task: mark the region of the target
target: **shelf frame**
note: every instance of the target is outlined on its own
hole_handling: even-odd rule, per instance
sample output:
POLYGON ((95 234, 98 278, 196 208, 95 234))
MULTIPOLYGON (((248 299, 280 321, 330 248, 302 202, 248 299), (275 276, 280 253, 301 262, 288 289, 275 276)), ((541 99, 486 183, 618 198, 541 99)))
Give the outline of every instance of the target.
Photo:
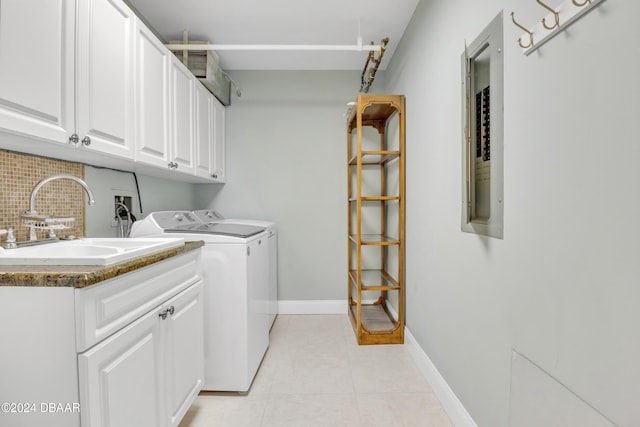
POLYGON ((405 100, 403 95, 360 95, 347 120, 348 214, 348 290, 349 312, 358 344, 400 344, 404 342, 404 281, 405 175, 405 100), (363 205, 372 204, 378 208, 379 228, 382 234, 368 234, 363 229, 363 205), (372 171, 379 174, 379 194, 363 194, 363 175, 372 171), (379 143, 376 149, 363 149, 363 130, 366 126, 374 128, 379 136, 379 143), (365 247, 379 248, 378 269, 370 268, 364 265, 363 251, 365 247), (388 147, 387 127, 390 120, 397 116, 397 147, 388 147), (387 194, 388 173, 390 169, 397 180, 397 194, 387 194), (397 221, 397 229, 394 236, 385 236, 396 223, 390 225, 388 211, 391 205, 396 210, 393 221, 397 221), (392 299, 397 306, 394 315, 387 305, 391 294, 396 294, 392 299), (364 293, 369 297, 373 293, 379 294, 374 303, 363 302, 364 293), (386 267, 393 264, 397 271, 389 272, 386 267), (393 253, 397 258, 392 260, 391 247, 397 248, 393 253), (354 148, 354 130, 357 134, 354 148))

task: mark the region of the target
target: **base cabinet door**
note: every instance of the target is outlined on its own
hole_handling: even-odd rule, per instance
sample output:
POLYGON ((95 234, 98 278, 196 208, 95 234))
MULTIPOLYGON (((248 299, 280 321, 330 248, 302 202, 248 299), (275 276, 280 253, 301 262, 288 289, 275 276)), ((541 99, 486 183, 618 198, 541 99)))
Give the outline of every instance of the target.
POLYGON ((177 295, 78 356, 80 391, 81 423, 83 427, 177 427, 202 388, 204 375, 203 292, 202 281, 199 281, 177 295))
POLYGON ((78 356, 80 384, 81 425, 87 427, 160 427, 166 425, 163 418, 162 391, 163 360, 161 323, 158 316, 158 311, 154 310, 105 340, 78 356))
POLYGON ((186 290, 165 304, 164 309, 168 310, 169 315, 163 325, 166 329, 166 387, 169 416, 169 426, 177 427, 202 388, 204 379, 203 306, 203 287, 201 283, 186 290))

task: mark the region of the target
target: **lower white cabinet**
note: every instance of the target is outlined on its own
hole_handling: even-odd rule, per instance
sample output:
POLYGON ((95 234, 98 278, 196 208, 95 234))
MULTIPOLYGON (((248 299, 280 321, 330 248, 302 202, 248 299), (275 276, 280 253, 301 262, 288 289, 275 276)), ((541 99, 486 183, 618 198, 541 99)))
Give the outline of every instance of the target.
POLYGON ((79 356, 80 400, 82 426, 120 426, 131 425, 152 427, 166 425, 163 412, 166 406, 162 397, 164 368, 162 334, 162 325, 155 309, 123 330, 79 356))
POLYGON ((0 286, 0 340, 4 348, 0 352, 0 401, 12 404, 0 413, 0 426, 48 427, 174 427, 178 425, 202 388, 204 378, 203 292, 199 250, 190 251, 85 288, 0 286))
POLYGON ((80 401, 82 426, 118 427, 122 426, 151 427, 177 426, 202 387, 203 370, 202 323, 203 310, 202 293, 202 282, 198 282, 107 339, 78 356, 80 385, 80 401))
MULTIPOLYGON (((164 306, 168 311, 168 317, 162 323, 166 333, 164 337, 164 352, 165 358, 164 365, 166 374, 164 387, 167 412, 165 416, 168 426, 177 426, 203 387, 204 377, 203 304, 203 283, 201 282, 170 301, 164 306)), ((162 423, 157 425, 166 425, 162 423)))

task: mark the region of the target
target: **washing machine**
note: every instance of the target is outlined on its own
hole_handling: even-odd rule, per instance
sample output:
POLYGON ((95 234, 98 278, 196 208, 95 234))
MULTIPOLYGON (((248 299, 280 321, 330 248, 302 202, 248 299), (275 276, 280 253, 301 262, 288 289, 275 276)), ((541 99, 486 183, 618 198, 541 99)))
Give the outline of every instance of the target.
POLYGON ((209 209, 192 211, 197 218, 206 223, 211 222, 245 225, 261 227, 265 228, 268 234, 267 244, 268 246, 268 282, 269 296, 266 309, 267 311, 268 328, 271 328, 278 312, 278 275, 277 226, 275 222, 251 219, 233 219, 226 218, 218 211, 209 209))
POLYGON ((269 284, 269 257, 268 232, 264 226, 218 221, 203 221, 191 211, 165 211, 148 214, 145 218, 134 223, 130 237, 165 237, 169 235, 190 240, 202 240, 202 272, 204 288, 205 377, 203 390, 244 392, 248 391, 269 345, 269 311, 265 308, 270 297, 269 284))

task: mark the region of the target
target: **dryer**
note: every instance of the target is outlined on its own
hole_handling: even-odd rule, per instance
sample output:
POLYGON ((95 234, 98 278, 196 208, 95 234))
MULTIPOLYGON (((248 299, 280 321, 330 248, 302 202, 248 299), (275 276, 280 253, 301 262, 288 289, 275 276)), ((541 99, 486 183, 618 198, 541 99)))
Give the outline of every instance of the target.
POLYGON ((267 230, 268 236, 267 244, 269 257, 268 260, 268 281, 269 297, 267 302, 268 320, 268 327, 271 328, 278 312, 278 266, 277 233, 277 226, 275 222, 251 219, 229 219, 224 217, 219 211, 208 209, 193 211, 193 214, 203 222, 216 222, 220 223, 244 225, 263 227, 267 230))
POLYGON ((203 390, 248 392, 269 344, 270 313, 266 308, 270 297, 269 286, 269 234, 264 226, 218 221, 203 222, 191 211, 165 211, 152 213, 133 224, 131 237, 165 237, 169 235, 187 240, 202 240, 204 244, 202 251, 202 273, 204 285, 205 380, 203 390))

